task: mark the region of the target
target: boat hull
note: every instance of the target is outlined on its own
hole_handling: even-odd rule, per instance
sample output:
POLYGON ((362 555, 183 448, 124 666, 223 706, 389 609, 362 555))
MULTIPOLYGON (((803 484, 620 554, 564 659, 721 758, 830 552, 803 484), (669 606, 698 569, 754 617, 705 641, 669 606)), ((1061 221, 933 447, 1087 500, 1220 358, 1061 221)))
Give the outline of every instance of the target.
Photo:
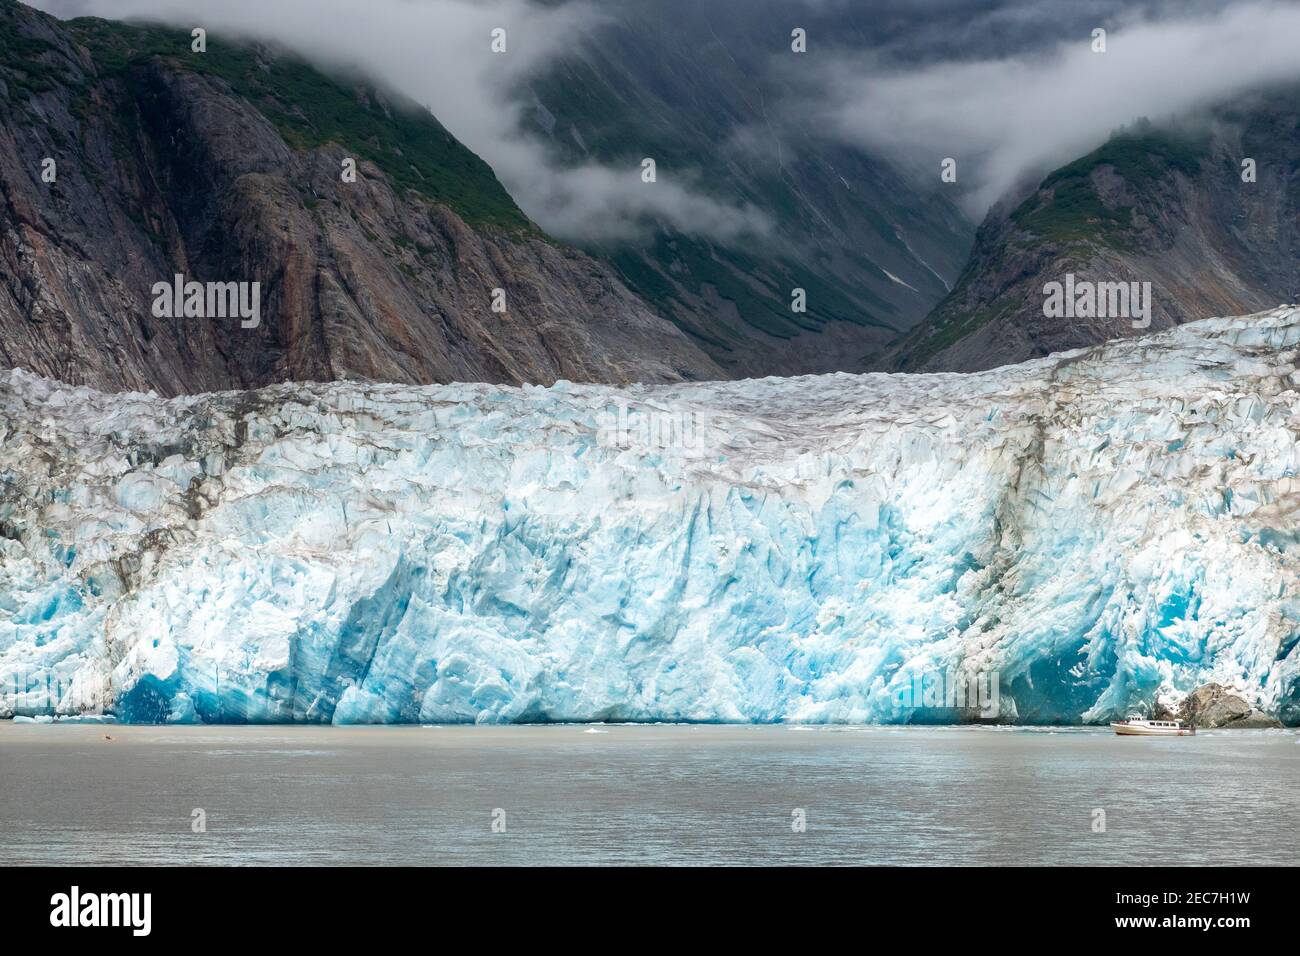
POLYGON ((1111 727, 1117 735, 1128 736, 1195 736, 1195 728, 1191 727, 1169 728, 1153 727, 1120 723, 1111 723, 1111 727))

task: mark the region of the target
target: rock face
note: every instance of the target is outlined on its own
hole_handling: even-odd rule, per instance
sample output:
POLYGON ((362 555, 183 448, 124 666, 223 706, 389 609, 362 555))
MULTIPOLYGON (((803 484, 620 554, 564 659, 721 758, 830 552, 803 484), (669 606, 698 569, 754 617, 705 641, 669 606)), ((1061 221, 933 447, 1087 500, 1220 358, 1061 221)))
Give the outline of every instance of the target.
POLYGON ((274 51, 210 41, 207 53, 193 53, 186 33, 90 20, 60 22, 9 0, 0 0, 0 321, 0 364, 106 390, 141 389, 172 395, 290 381, 364 379, 411 383, 445 382, 662 381, 723 377, 723 372, 673 325, 659 317, 603 264, 546 238, 521 214, 488 167, 415 106, 359 84, 337 81, 274 51), (153 287, 179 274, 192 281, 260 283, 261 324, 249 329, 230 319, 157 317, 153 287), (356 182, 343 182, 344 159, 357 160, 356 182))
MULTIPOLYGON (((747 205, 760 211, 771 227, 765 234, 723 239, 684 235, 663 222, 646 222, 649 242, 590 244, 588 249, 609 258, 632 288, 688 333, 732 378, 862 371, 947 295, 969 252, 975 227, 944 194, 941 185, 837 140, 817 113, 780 108, 804 71, 779 66, 792 26, 789 0, 643 0, 607 3, 608 19, 593 42, 576 44, 572 54, 531 83, 533 128, 571 165, 599 161, 635 170, 645 155, 657 159, 661 183, 681 182, 689 173, 691 187, 728 207, 747 205), (805 290, 807 312, 792 311, 792 290, 805 290)), ((820 3, 799 5, 797 22, 815 42, 817 57, 859 54, 892 28, 870 4, 820 3)))
POLYGON ((1051 174, 1021 204, 991 212, 977 234, 975 249, 952 294, 896 348, 883 367, 935 371, 977 371, 1163 328, 1204 317, 1265 309, 1300 298, 1300 87, 1257 95, 1176 128, 1157 128, 1144 124, 1120 134, 1093 153, 1051 174), (1137 315, 1045 316, 1045 284, 1065 281, 1068 274, 1078 283, 1151 283, 1150 327, 1134 328, 1145 320, 1137 315), (1254 161, 1255 182, 1243 182, 1243 158, 1254 161))
POLYGON ((1210 683, 1197 688, 1184 699, 1178 710, 1177 718, 1200 728, 1260 728, 1282 726, 1279 721, 1255 709, 1248 700, 1217 683, 1210 683))
MULTIPOLYGON (((850 375, 643 387, 307 384, 161 400, 140 394, 107 395, 14 372, 0 374, 0 715, 70 714, 103 707, 128 720, 400 722, 581 720, 909 722, 947 698, 957 672, 972 674, 994 720, 1029 723, 1101 722, 1145 705, 1163 687, 1184 695, 1208 684, 1252 688, 1252 708, 1300 724, 1300 309, 1210 321, 1023 365, 970 375, 850 375)), ((1204 691, 1193 697, 1215 721, 1241 712, 1237 702, 1204 691)))

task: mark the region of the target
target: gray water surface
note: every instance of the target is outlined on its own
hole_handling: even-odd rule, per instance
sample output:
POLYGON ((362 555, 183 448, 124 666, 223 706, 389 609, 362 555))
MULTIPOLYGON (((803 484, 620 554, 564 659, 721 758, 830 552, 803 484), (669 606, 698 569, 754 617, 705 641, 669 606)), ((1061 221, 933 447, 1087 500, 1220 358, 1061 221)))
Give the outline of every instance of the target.
POLYGON ((1295 731, 1204 731, 1193 738, 1123 738, 1095 729, 722 727, 714 726, 364 727, 134 727, 0 722, 0 864, 925 864, 1300 864, 1300 738, 1295 731), (192 832, 194 809, 206 811, 206 833, 192 832), (806 832, 793 831, 794 810, 805 811, 806 832), (505 832, 492 832, 497 810, 504 811, 505 832), (1105 832, 1094 832, 1098 810, 1105 810, 1105 832))

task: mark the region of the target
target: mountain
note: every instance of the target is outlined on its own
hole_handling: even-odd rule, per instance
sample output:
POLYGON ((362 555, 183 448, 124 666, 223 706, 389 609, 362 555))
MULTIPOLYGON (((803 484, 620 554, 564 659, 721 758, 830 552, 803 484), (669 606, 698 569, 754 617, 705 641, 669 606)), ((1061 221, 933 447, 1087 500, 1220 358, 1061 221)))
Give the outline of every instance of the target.
POLYGON ((1179 700, 1214 683, 1264 714, 1300 724, 1300 444, 1295 440, 1300 309, 1206 321, 1073 354, 971 375, 846 375, 622 388, 562 383, 548 389, 474 385, 283 384, 255 391, 174 398, 102 394, 13 371, 0 374, 0 475, 0 716, 108 711, 128 721, 317 722, 707 721, 906 722, 920 720, 955 673, 974 675, 981 715, 1007 723, 1093 722, 1179 700))
POLYGON ((547 237, 523 215, 487 166, 416 105, 359 80, 328 76, 287 54, 210 35, 206 53, 193 53, 188 32, 89 19, 62 22, 10 0, 0 0, 0 333, 0 363, 106 390, 149 389, 169 395, 296 381, 362 379, 412 383, 463 381, 550 383, 558 379, 618 382, 718 378, 725 374, 694 343, 629 290, 609 266, 547 237), (200 283, 259 282, 260 321, 254 328, 232 319, 158 317, 154 289, 177 274, 200 283), (358 161, 356 183, 343 182, 343 162, 358 161), (504 289, 505 312, 493 311, 494 289, 504 289), (54 182, 43 180, 52 159, 54 182))
POLYGON ((1238 314, 1300 300, 1300 87, 1255 93, 1205 115, 1158 126, 1145 122, 1115 135, 1099 149, 1051 173, 1020 204, 1007 203, 991 212, 979 229, 972 254, 953 291, 916 330, 906 337, 881 367, 914 370, 976 371, 1142 332, 1131 317, 1050 317, 1045 314, 1045 285, 1073 276, 1073 283, 1151 283, 1150 330, 1161 329, 1208 316, 1238 314), (1243 182, 1243 159, 1255 160, 1255 182, 1243 182))
POLYGON ((584 248, 614 263, 627 283, 687 333, 733 377, 861 370, 902 332, 911 329, 948 293, 972 244, 974 225, 949 201, 936 171, 925 181, 870 153, 844 145, 812 114, 780 107, 799 100, 800 83, 831 50, 861 50, 879 41, 884 24, 879 11, 843 4, 801 5, 795 17, 787 0, 655 0, 601 5, 608 24, 529 84, 524 97, 527 128, 550 145, 558 162, 568 167, 595 161, 636 172, 646 156, 655 159, 660 182, 682 181, 725 206, 749 206, 763 213, 771 227, 767 234, 726 239, 684 233, 662 218, 646 217, 646 236, 633 241, 591 241, 584 248), (806 29, 810 53, 791 51, 791 27, 806 29), (806 291, 807 313, 792 312, 792 289, 806 291))

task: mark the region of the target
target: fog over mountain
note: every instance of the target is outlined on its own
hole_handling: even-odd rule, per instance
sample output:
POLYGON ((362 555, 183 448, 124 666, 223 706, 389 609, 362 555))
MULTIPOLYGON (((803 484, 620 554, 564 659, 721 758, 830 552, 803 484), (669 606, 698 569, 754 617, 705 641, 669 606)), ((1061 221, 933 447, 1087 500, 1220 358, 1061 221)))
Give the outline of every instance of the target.
POLYGON ((958 55, 916 65, 898 65, 876 51, 857 56, 838 56, 819 64, 809 101, 820 103, 823 116, 849 139, 871 149, 882 150, 906 163, 937 163, 940 157, 959 157, 959 182, 965 180, 963 207, 978 218, 1028 172, 1041 174, 1099 146, 1111 132, 1140 118, 1168 119, 1265 85, 1300 77, 1300 4, 1265 2, 1232 5, 1221 9, 1196 9, 1095 17, 1096 27, 1107 30, 1105 52, 1093 52, 1090 30, 1044 33, 1042 44, 1010 53, 1004 47, 972 42, 958 55))
POLYGON ((31 4, 60 16, 141 17, 276 40, 328 64, 354 64, 425 104, 454 135, 490 163, 524 210, 551 233, 577 241, 643 237, 642 220, 649 214, 680 231, 717 239, 753 241, 772 230, 772 217, 757 204, 721 200, 687 168, 664 177, 655 190, 638 189, 640 167, 600 162, 566 163, 521 123, 527 83, 603 40, 629 16, 654 16, 668 26, 692 11, 705 18, 716 58, 726 58, 738 32, 771 32, 771 57, 756 64, 755 89, 778 80, 787 94, 776 102, 762 102, 760 117, 736 117, 733 146, 756 137, 784 136, 783 148, 796 155, 801 143, 782 124, 786 118, 810 119, 854 146, 884 153, 918 176, 930 177, 941 157, 962 159, 956 193, 975 219, 1023 174, 1045 171, 1100 145, 1112 130, 1134 120, 1182 112, 1263 83, 1300 76, 1300 4, 1280 2, 1134 3, 1112 0, 1049 4, 1015 0, 779 0, 722 0, 703 5, 676 0, 637 2, 490 0, 278 0, 36 0, 31 4), (788 36, 796 25, 808 30, 808 55, 792 56, 788 36), (489 33, 499 26, 507 29, 508 55, 492 54, 489 33), (1090 50, 1092 29, 1109 31, 1104 55, 1090 50))
POLYGON ((60 16, 85 14, 114 19, 140 18, 241 34, 248 39, 276 41, 331 68, 354 67, 425 104, 456 137, 489 162, 525 210, 553 234, 583 238, 625 236, 638 216, 648 211, 687 231, 726 238, 764 233, 770 224, 759 209, 724 205, 669 177, 655 190, 638 190, 640 167, 617 169, 596 164, 568 167, 554 165, 544 144, 520 131, 520 85, 560 57, 595 38, 612 13, 585 0, 543 5, 520 0, 402 2, 398 0, 361 4, 348 0, 290 0, 269 4, 255 0, 98 0, 67 2, 52 1, 32 4, 60 16), (489 47, 493 28, 506 28, 507 54, 494 54, 489 47))

